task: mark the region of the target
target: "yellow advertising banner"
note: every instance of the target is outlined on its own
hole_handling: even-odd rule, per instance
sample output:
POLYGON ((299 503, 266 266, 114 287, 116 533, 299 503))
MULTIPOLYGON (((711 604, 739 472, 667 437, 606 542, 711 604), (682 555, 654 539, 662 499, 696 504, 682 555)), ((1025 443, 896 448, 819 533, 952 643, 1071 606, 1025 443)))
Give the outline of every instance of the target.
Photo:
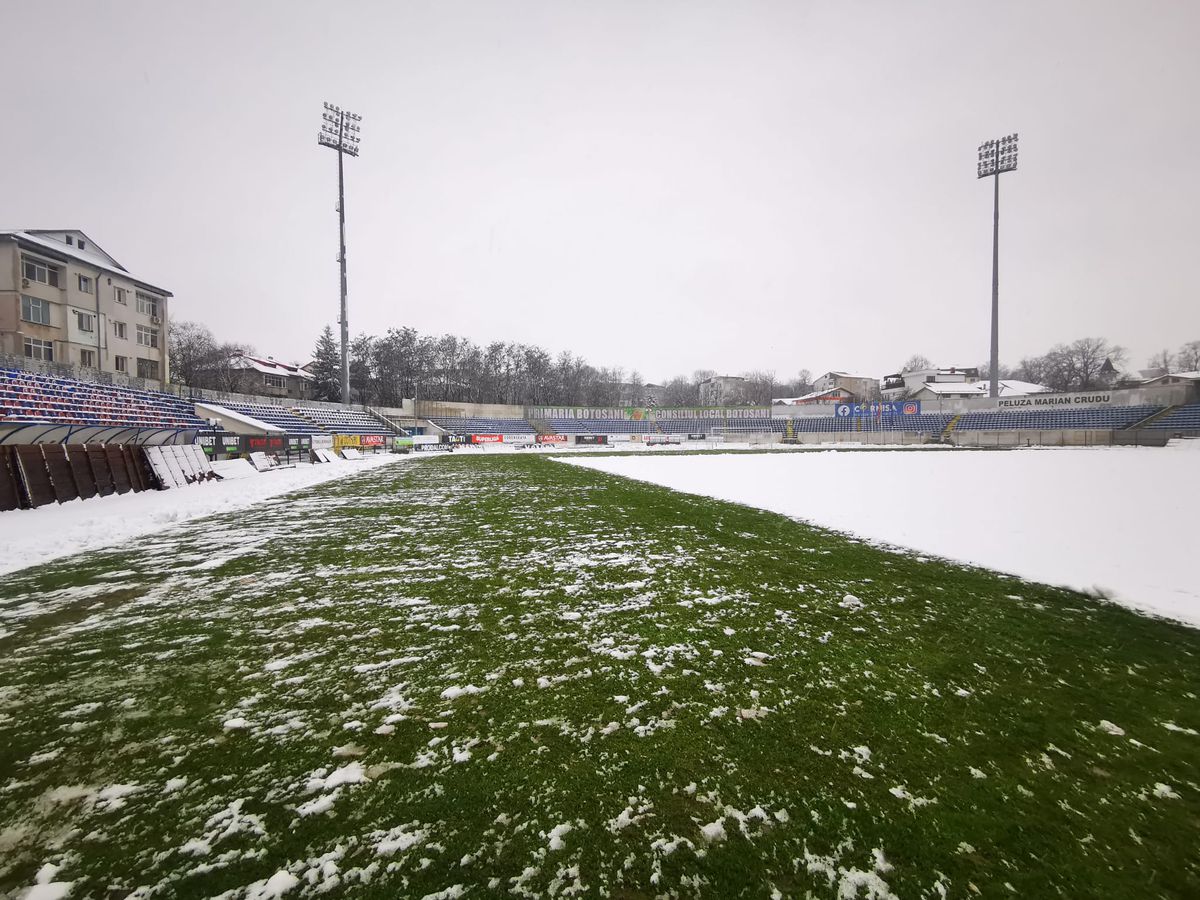
POLYGON ((345 447, 359 447, 361 444, 361 436, 356 434, 354 435, 338 435, 336 433, 333 437, 333 448, 336 450, 345 447))

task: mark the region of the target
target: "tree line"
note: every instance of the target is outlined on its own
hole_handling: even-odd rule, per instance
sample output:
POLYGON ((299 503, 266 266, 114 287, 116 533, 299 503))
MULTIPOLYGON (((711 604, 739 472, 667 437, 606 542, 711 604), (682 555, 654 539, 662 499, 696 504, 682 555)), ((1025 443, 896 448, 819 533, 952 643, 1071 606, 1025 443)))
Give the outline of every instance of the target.
MULTIPOLYGON (((492 342, 482 346, 456 335, 427 335, 405 326, 377 335, 358 335, 350 346, 350 378, 353 401, 370 405, 399 406, 406 400, 561 406, 620 406, 625 405, 700 406, 700 384, 715 374, 711 369, 677 375, 658 385, 645 385, 639 371, 593 365, 566 350, 556 355, 539 346, 513 342, 492 342)), ((1001 366, 1000 377, 1045 385, 1057 391, 1087 391, 1133 380, 1122 374, 1128 351, 1102 338, 1084 338, 1055 346, 1042 355, 1023 358, 1016 367, 1001 366)), ((255 353, 249 344, 218 341, 207 327, 193 322, 177 322, 170 329, 171 378, 175 383, 236 393, 249 388, 249 372, 233 363, 238 355, 255 353)), ((774 398, 800 396, 813 390, 812 374, 804 368, 792 378, 778 378, 772 370, 743 371, 739 404, 765 406, 774 398)), ((312 358, 313 399, 340 401, 340 347, 328 325, 317 339, 312 358)), ((1200 370, 1200 341, 1190 341, 1175 351, 1163 350, 1149 360, 1149 367, 1173 372, 1200 370)), ((913 355, 902 367, 903 372, 935 367, 926 357, 913 355)), ((989 365, 979 366, 980 376, 987 378, 989 365)))
MULTIPOLYGON (((1057 344, 1044 354, 1022 358, 1015 367, 1001 364, 998 377, 1003 380, 1017 380, 1046 386, 1057 392, 1087 391, 1134 383, 1142 379, 1127 371, 1128 353, 1126 349, 1103 338, 1082 338, 1069 343, 1057 344)), ((1164 373, 1200 371, 1200 340, 1185 343, 1177 351, 1163 350, 1149 358, 1146 368, 1164 373)), ((926 357, 917 355, 910 358, 900 370, 905 372, 936 368, 926 357)), ((990 363, 986 362, 978 367, 981 377, 987 378, 990 373, 990 363)))
MULTIPOLYGON (((382 335, 360 335, 352 340, 350 350, 350 385, 355 402, 398 407, 403 399, 434 401, 557 406, 611 406, 626 405, 699 406, 699 385, 715 373, 706 369, 672 378, 663 385, 646 386, 639 371, 593 365, 566 350, 555 355, 540 346, 502 341, 481 345, 454 335, 425 335, 410 327, 390 329, 382 335)), ((328 325, 318 339, 313 354, 314 398, 340 400, 340 347, 328 325)), ((765 405, 782 393, 800 389, 810 377, 805 371, 794 381, 779 381, 771 372, 747 372, 745 404, 765 405)))

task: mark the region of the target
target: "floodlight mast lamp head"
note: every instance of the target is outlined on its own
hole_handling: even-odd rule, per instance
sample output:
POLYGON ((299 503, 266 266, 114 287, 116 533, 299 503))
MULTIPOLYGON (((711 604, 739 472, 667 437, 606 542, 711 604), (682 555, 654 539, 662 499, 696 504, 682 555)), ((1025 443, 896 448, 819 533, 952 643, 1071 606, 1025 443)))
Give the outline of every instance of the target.
POLYGON ((356 158, 359 152, 361 126, 357 124, 363 117, 326 102, 322 116, 323 121, 318 136, 319 145, 329 147, 356 158))
POLYGON ((987 141, 980 145, 978 150, 977 173, 978 178, 988 177, 1002 173, 1016 170, 1018 158, 1018 134, 1014 133, 998 139, 987 141))

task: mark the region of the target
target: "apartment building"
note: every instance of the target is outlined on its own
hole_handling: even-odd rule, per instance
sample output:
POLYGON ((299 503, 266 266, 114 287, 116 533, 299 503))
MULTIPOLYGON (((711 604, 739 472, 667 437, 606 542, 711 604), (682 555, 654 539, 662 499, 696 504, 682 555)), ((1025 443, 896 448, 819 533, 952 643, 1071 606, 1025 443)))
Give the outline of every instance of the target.
POLYGON ((166 382, 169 376, 168 343, 168 302, 172 293, 137 278, 80 230, 19 230, 0 232, 0 354, 95 369, 104 372, 166 382))

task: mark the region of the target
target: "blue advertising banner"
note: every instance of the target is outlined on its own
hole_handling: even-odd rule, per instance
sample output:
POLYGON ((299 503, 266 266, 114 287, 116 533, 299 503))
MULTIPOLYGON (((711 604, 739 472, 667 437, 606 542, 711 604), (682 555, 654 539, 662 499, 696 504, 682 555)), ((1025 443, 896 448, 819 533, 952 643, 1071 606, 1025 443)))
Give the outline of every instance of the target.
POLYGON ((889 402, 838 404, 835 409, 835 416, 840 417, 873 418, 920 414, 920 401, 897 401, 889 402))

